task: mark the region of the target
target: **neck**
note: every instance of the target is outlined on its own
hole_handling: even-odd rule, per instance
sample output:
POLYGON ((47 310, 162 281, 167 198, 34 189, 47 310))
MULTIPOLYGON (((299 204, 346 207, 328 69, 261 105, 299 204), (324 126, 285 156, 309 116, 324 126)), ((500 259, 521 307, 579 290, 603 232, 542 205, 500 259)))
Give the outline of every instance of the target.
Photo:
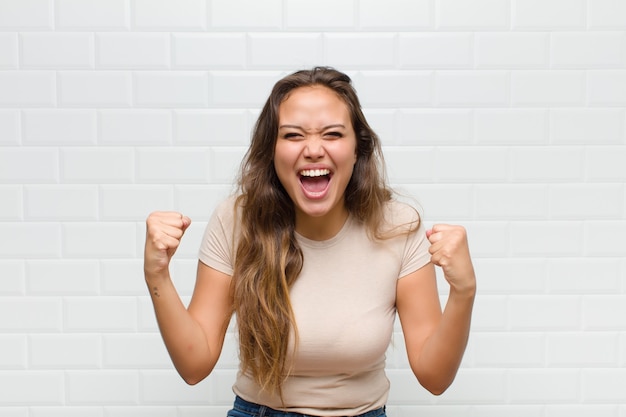
POLYGON ((301 212, 296 212, 296 230, 299 234, 308 239, 320 241, 327 240, 335 236, 343 227, 349 215, 348 211, 343 206, 324 215, 317 217, 310 216, 301 212))

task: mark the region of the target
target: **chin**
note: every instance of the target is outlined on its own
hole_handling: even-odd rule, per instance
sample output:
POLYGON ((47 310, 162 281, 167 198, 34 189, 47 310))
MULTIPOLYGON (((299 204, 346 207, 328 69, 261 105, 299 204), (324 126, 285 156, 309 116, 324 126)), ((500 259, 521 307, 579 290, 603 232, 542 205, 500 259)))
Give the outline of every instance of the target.
POLYGON ((300 206, 298 209, 302 214, 309 217, 318 218, 324 217, 325 215, 329 214, 331 210, 330 209, 322 208, 309 208, 300 206))
POLYGON ((296 203, 296 207, 299 212, 304 215, 317 218, 327 215, 332 212, 333 207, 326 202, 315 202, 307 201, 301 204, 296 203))

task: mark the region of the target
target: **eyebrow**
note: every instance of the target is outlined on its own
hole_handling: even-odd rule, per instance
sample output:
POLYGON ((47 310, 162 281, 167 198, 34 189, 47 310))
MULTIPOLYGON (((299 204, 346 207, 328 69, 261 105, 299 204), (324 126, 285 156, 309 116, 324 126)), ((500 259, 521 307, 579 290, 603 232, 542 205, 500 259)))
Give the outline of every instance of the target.
MULTIPOLYGON (((345 126, 343 124, 337 123, 339 124, 333 124, 322 127, 321 130, 327 130, 333 128, 344 128, 345 130, 345 126)), ((304 128, 298 125, 286 124, 279 126, 279 129, 290 128, 298 129, 301 130, 305 130, 304 128)))

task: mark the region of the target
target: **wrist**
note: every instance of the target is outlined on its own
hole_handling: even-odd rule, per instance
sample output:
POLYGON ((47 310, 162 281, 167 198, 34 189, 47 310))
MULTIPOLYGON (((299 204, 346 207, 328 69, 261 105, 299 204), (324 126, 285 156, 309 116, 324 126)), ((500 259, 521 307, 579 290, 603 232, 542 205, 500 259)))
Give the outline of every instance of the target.
POLYGON ((151 271, 144 269, 144 274, 147 285, 154 285, 152 284, 168 281, 170 280, 169 270, 151 271))
POLYGON ((452 297, 473 299, 475 297, 477 288, 476 287, 476 283, 475 278, 471 277, 473 278, 462 284, 450 284, 450 296, 452 297))

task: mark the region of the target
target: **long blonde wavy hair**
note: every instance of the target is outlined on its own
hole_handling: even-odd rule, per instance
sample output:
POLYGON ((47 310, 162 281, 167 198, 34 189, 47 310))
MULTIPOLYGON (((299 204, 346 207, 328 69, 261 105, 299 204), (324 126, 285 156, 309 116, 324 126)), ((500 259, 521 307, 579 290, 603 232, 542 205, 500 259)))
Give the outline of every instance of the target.
POLYGON ((295 213, 294 204, 278 179, 273 161, 279 123, 279 107, 294 89, 317 85, 327 87, 336 93, 348 107, 357 141, 357 158, 352 176, 344 193, 345 207, 354 218, 365 225, 370 236, 378 237, 385 203, 391 199, 392 192, 386 184, 380 141, 367 122, 349 76, 332 68, 316 67, 310 70, 302 70, 287 76, 276 83, 259 116, 253 131, 250 147, 242 163, 239 179, 239 195, 236 202, 241 230, 237 245, 233 281, 234 308, 237 318, 242 373, 247 371, 263 390, 282 396, 282 384, 289 372, 289 341, 291 335, 297 347, 297 328, 290 300, 290 289, 300 273, 303 263, 303 255, 295 237, 295 213))

